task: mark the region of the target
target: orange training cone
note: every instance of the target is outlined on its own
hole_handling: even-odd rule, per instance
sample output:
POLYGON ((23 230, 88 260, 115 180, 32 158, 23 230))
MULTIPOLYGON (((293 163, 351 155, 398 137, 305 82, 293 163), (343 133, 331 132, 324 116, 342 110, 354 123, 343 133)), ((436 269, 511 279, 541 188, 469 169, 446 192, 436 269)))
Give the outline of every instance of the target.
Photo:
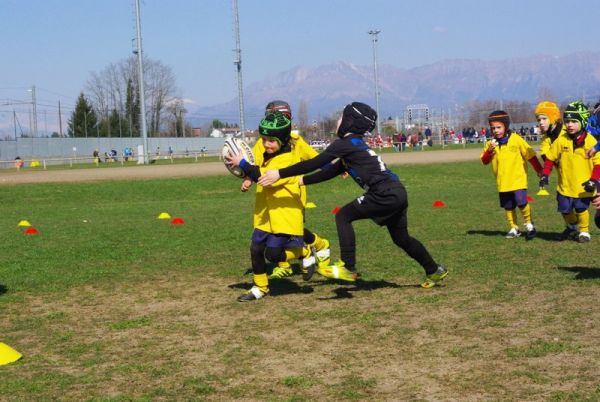
POLYGON ((185 223, 183 219, 178 217, 172 219, 170 223, 173 225, 183 225, 185 223))
POLYGON ((533 202, 534 200, 534 198, 532 196, 528 195, 527 197, 527 201, 529 202, 533 202))
POLYGON ((433 204, 433 208, 442 208, 446 206, 446 205, 443 201, 439 200, 435 200, 433 204))
POLYGON ((26 235, 38 235, 39 233, 39 232, 36 228, 32 226, 33 227, 29 227, 25 232, 26 235))
POLYGON ((330 212, 335 215, 336 214, 340 211, 341 207, 337 206, 330 212))

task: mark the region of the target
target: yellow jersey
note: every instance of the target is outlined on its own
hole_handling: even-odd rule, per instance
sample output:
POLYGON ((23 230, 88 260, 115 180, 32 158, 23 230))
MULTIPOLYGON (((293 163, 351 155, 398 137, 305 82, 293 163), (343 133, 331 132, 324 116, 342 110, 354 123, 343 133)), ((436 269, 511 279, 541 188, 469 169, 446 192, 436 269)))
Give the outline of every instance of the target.
MULTIPOLYGON (((518 134, 512 132, 510 135, 506 144, 496 146, 493 152, 493 157, 491 160, 492 170, 496 178, 497 188, 499 192, 507 192, 528 188, 527 173, 527 161, 537 155, 532 147, 518 134)), ((482 155, 490 149, 491 140, 486 141, 482 155)))
POLYGON ((594 147, 597 141, 593 136, 588 133, 583 146, 574 148, 573 144, 573 140, 568 134, 563 133, 554 141, 545 156, 553 162, 560 161, 558 169, 558 179, 557 192, 562 195, 574 198, 583 198, 592 197, 596 192, 585 192, 583 188, 582 184, 590 179, 594 165, 600 165, 600 153, 596 153, 591 159, 586 158, 586 150, 594 147))
MULTIPOLYGON (((313 148, 294 130, 291 134, 290 145, 291 143, 292 153, 301 161, 308 160, 313 158, 318 155, 318 152, 313 148)), ((255 164, 260 167, 262 166, 264 159, 264 154, 265 150, 262 142, 259 137, 252 149, 255 157, 255 164)), ((306 205, 307 199, 306 186, 300 186, 301 197, 303 205, 306 205)), ((257 186, 257 192, 261 190, 262 186, 257 186)))

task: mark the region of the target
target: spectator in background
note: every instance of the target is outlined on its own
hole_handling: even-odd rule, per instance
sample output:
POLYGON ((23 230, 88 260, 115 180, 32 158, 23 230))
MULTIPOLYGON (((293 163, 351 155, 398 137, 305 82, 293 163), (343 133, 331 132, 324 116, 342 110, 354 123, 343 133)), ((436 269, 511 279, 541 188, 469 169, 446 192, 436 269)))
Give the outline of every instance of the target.
POLYGON ((407 142, 407 137, 402 131, 400 134, 400 150, 401 152, 405 151, 406 146, 407 142))

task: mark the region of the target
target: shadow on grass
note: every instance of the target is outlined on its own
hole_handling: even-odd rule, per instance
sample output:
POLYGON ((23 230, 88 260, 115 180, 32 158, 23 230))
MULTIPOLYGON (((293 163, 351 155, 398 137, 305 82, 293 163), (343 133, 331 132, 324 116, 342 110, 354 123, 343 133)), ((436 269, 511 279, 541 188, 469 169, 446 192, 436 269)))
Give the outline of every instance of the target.
MULTIPOLYGON (((335 296, 324 298, 320 298, 320 300, 342 299, 353 298, 353 292, 364 291, 370 291, 385 288, 400 288, 421 287, 417 284, 413 285, 401 285, 383 280, 366 281, 359 278, 351 287, 340 287, 333 290, 335 296)), ((320 283, 324 284, 339 283, 341 282, 331 279, 320 283)), ((351 284, 346 282, 349 286, 351 284)))
MULTIPOLYGON (((313 293, 314 291, 313 286, 306 284, 307 285, 302 285, 290 280, 286 279, 281 279, 277 280, 269 280, 269 290, 270 288, 269 296, 277 296, 282 295, 303 293, 304 294, 313 293)), ((231 289, 237 289, 248 290, 254 285, 250 282, 246 282, 242 283, 236 283, 227 286, 231 289)))
POLYGON ((5 285, 0 284, 0 296, 4 294, 5 293, 7 293, 8 289, 5 285))
MULTIPOLYGON (((507 233, 503 231, 493 230, 469 230, 465 233, 468 235, 472 235, 493 236, 497 237, 499 236, 504 237, 507 233)), ((552 232, 542 232, 538 231, 536 236, 533 240, 538 239, 548 241, 558 241, 557 239, 558 233, 552 232)), ((524 237, 524 233, 523 233, 521 237, 524 237)))
POLYGON ((595 268, 576 266, 574 267, 558 267, 557 269, 564 271, 570 272, 576 274, 574 279, 578 280, 595 279, 600 279, 600 268, 595 268))

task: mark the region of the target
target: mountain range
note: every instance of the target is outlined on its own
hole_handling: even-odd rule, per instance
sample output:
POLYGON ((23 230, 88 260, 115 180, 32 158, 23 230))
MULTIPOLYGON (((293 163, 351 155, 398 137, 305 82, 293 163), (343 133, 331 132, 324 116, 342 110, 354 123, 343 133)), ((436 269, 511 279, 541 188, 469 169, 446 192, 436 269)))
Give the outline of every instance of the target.
MULTIPOLYGON (((564 56, 537 55, 528 57, 499 60, 451 59, 407 69, 386 65, 379 65, 378 72, 380 92, 380 111, 382 116, 399 116, 408 104, 426 104, 433 109, 454 107, 470 101, 501 100, 512 100, 537 102, 541 96, 550 97, 557 102, 582 98, 588 102, 595 103, 600 97, 600 52, 580 52, 564 56)), ((375 106, 373 66, 361 66, 341 61, 311 68, 299 66, 250 84, 244 90, 246 126, 255 126, 263 114, 264 106, 269 100, 282 99, 289 101, 297 117, 298 105, 303 100, 306 104, 309 120, 330 116, 351 101, 358 100, 375 106)), ((222 104, 190 110, 189 116, 192 123, 200 125, 215 118, 231 122, 238 122, 238 97, 222 104)))

